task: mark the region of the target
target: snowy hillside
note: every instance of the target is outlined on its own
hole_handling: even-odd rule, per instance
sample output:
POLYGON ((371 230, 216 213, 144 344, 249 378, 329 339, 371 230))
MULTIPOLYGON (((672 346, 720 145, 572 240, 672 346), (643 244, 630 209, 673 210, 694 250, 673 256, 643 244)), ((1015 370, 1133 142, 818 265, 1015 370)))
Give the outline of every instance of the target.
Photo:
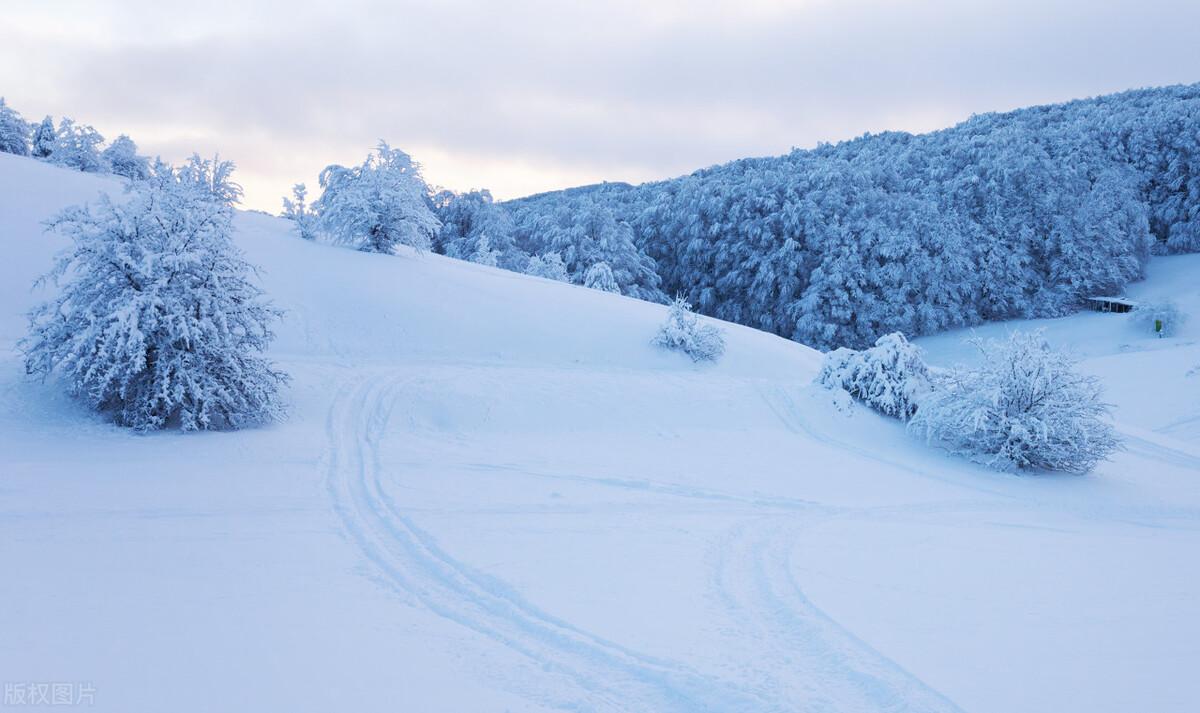
MULTIPOLYGON (((121 183, 0 154, 0 678, 7 682, 64 682, 93 691, 94 710, 485 711, 1088 711, 1190 711, 1200 696, 1200 575, 1193 564, 1200 541, 1200 377, 1187 371, 1200 363, 1196 256, 1155 258, 1137 294, 1170 293, 1195 320, 1176 338, 1160 340, 1128 331, 1118 315, 1085 314, 1049 322, 1051 338, 1088 356, 1085 367, 1105 378, 1128 449, 1085 477, 1001 475, 940 454, 863 408, 838 409, 828 392, 808 386, 821 361, 818 352, 768 334, 726 323, 726 356, 704 366, 650 345, 667 307, 428 254, 373 255, 301 241, 286 221, 248 212, 237 217, 237 243, 263 270, 262 287, 286 314, 271 356, 291 375, 288 419, 274 427, 225 433, 135 435, 106 423, 44 384, 26 380, 13 346, 25 331, 24 313, 49 293, 28 288, 64 241, 41 231, 40 220, 121 183)), ((923 340, 934 364, 965 358, 954 334, 923 340)))

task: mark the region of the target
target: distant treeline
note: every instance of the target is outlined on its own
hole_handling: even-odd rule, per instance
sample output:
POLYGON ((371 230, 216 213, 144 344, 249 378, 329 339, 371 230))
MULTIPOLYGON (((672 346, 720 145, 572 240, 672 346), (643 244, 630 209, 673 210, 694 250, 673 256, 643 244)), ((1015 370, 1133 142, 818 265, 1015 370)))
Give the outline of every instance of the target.
POLYGON ((532 255, 549 249, 562 254, 584 241, 593 224, 613 224, 633 243, 640 261, 618 286, 629 294, 682 294, 703 313, 773 332, 819 348, 864 346, 892 330, 917 335, 997 319, 1059 315, 1077 308, 1082 296, 1116 293, 1141 276, 1150 254, 1200 250, 1200 84, 1126 92, 1099 98, 974 117, 950 129, 922 135, 884 133, 771 158, 739 160, 676 179, 637 186, 604 184, 539 195, 498 205, 510 215, 515 246, 532 255))
POLYGON ((15 110, 8 106, 4 98, 0 96, 0 152, 32 157, 62 166, 89 173, 110 173, 141 181, 150 175, 150 161, 139 154, 136 144, 124 133, 101 150, 105 140, 91 125, 78 124, 71 118, 63 117, 56 128, 52 116, 47 116, 39 123, 29 123, 15 110))

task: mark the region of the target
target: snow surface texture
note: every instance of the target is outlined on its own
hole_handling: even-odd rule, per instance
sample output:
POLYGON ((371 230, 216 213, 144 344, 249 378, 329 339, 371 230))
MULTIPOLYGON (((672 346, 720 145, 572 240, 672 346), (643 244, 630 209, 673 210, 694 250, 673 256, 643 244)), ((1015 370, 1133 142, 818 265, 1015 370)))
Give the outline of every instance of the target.
MULTIPOLYGON (((65 241, 42 233, 38 221, 121 182, 0 155, 0 348, 0 677, 6 682, 90 682, 97 711, 979 711, 1191 711, 1200 696, 1200 575, 1193 563, 1200 543, 1200 410, 1196 319, 1168 339, 1149 336, 1119 315, 1086 314, 1044 322, 1050 341, 1083 357, 1081 368, 1104 379, 1127 449, 1086 477, 1001 475, 931 449, 905 433, 903 424, 858 406, 839 412, 828 390, 809 385, 822 361, 812 349, 742 327, 723 324, 727 353, 713 365, 650 344, 667 307, 433 255, 372 255, 301 240, 288 222, 250 213, 237 216, 235 241, 264 271, 266 295, 286 311, 270 356, 293 376, 289 420, 276 426, 230 433, 136 435, 108 424, 46 384, 26 381, 12 346, 25 330, 25 311, 47 296, 28 287, 65 241)), ((1200 256, 1155 258, 1131 297, 1172 301, 1196 314, 1200 256)), ((958 334, 919 340, 931 364, 943 365, 970 358, 958 334)))

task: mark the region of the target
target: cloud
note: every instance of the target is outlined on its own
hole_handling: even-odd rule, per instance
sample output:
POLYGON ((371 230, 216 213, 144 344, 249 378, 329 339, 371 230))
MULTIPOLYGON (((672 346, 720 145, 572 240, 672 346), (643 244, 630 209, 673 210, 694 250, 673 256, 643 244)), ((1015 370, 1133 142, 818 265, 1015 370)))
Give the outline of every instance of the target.
POLYGON ((1200 55, 1190 33, 1200 19, 1196 3, 860 2, 757 0, 572 3, 543 1, 406 3, 132 2, 103 8, 92 2, 15 2, 0 33, 0 90, 25 114, 67 113, 110 134, 129 133, 147 150, 175 160, 193 150, 230 156, 239 163, 249 205, 273 210, 292 182, 312 179, 324 164, 358 162, 379 137, 422 159, 430 180, 456 189, 487 185, 504 197, 581 182, 660 178, 748 155, 766 155, 883 129, 930 130, 978 113, 1135 87, 1200 80, 1200 55))

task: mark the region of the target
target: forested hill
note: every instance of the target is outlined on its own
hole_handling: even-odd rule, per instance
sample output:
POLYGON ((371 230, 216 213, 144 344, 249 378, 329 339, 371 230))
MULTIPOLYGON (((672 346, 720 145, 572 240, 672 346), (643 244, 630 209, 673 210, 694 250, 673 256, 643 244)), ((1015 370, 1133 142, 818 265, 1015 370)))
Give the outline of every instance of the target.
POLYGON ((1200 251, 1200 84, 1134 91, 1060 104, 975 116, 951 128, 923 135, 889 132, 776 157, 739 160, 676 179, 637 186, 606 183, 497 204, 511 230, 513 254, 562 256, 568 278, 582 283, 590 261, 612 263, 620 291, 648 298, 681 292, 704 313, 770 331, 818 347, 861 346, 892 330, 918 335, 995 319, 1058 315, 1078 308, 1081 296, 1118 292, 1141 275, 1151 253, 1200 251))

